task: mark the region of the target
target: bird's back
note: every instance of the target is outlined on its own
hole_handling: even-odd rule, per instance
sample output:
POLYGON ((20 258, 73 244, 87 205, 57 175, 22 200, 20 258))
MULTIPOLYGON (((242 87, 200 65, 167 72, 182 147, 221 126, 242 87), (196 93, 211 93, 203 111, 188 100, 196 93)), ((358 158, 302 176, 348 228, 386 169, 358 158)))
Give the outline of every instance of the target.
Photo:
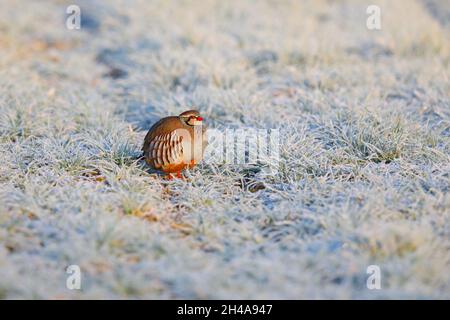
POLYGON ((155 137, 164 135, 168 134, 177 129, 185 128, 183 124, 179 118, 175 116, 171 116, 160 119, 150 128, 145 137, 144 142, 142 149, 144 152, 148 151, 150 144, 155 138, 155 137))

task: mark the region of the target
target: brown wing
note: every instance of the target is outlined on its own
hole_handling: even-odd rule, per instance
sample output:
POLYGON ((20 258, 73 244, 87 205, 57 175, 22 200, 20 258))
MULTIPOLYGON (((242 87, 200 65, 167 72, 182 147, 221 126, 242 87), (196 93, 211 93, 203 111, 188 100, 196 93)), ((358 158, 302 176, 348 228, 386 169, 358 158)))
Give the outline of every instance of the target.
POLYGON ((183 161, 183 135, 179 133, 181 129, 185 129, 182 122, 180 121, 178 117, 168 117, 162 119, 151 127, 145 138, 143 148, 145 158, 147 162, 156 169, 162 169, 169 165, 178 164, 183 161))

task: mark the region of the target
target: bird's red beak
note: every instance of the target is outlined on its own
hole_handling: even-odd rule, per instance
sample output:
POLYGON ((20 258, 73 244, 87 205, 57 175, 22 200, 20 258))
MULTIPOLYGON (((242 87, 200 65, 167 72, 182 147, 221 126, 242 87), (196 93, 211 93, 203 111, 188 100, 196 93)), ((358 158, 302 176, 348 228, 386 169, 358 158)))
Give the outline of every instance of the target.
POLYGON ((198 116, 197 119, 197 121, 201 121, 204 119, 202 117, 198 116))

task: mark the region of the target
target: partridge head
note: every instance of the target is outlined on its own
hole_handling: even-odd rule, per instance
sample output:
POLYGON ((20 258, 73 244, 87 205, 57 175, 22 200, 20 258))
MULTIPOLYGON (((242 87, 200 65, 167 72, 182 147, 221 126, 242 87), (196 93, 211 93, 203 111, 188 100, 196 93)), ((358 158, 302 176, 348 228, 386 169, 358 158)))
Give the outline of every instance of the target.
POLYGON ((150 128, 145 138, 142 149, 144 158, 147 164, 156 170, 160 170, 168 174, 175 173, 181 178, 181 171, 188 167, 191 168, 203 159, 203 153, 206 146, 206 128, 203 124, 203 119, 197 110, 189 110, 182 113, 178 116, 170 116, 161 119, 150 128))

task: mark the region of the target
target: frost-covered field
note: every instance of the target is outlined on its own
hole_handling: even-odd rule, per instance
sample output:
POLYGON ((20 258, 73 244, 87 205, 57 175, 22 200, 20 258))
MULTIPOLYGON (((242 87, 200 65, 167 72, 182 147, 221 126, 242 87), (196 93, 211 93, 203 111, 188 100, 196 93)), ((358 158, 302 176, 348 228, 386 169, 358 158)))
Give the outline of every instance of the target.
POLYGON ((392 298, 450 298, 450 4, 447 0, 343 1, 119 1, 1 0, 0 11, 0 298, 51 298, 332 298, 353 299, 392 298), (281 128, 281 161, 279 174, 264 178, 256 168, 204 164, 187 173, 187 180, 165 181, 137 160, 145 131, 159 117, 179 113, 196 105, 213 128, 281 128), (68 4, 79 4, 82 11, 82 30, 66 30, 64 13, 68 4), (381 6, 382 31, 368 31, 366 8, 370 3, 381 6), (81 290, 66 289, 66 267, 79 264, 82 274, 81 290), (367 266, 380 266, 382 290, 367 290, 367 266))

